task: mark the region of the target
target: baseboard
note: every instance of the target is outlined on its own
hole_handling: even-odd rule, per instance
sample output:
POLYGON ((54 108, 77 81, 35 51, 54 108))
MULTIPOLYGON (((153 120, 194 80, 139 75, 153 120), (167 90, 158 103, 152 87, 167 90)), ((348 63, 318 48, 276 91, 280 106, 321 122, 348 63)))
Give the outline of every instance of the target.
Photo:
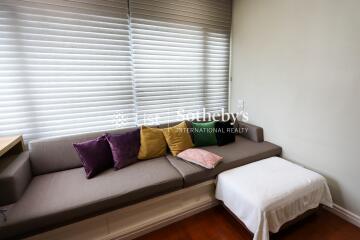
POLYGON ((78 222, 71 224, 27 238, 27 240, 81 240, 85 239, 90 240, 130 240, 195 214, 215 206, 219 203, 215 198, 215 184, 213 179, 202 183, 151 199, 126 207, 78 222))
POLYGON ((360 216, 359 216, 340 206, 336 204, 333 204, 333 208, 326 207, 324 208, 331 212, 343 219, 347 221, 360 228, 360 216))
POLYGON ((196 207, 180 214, 172 216, 168 218, 165 218, 159 221, 148 225, 127 234, 120 236, 121 237, 110 238, 108 239, 115 240, 131 240, 151 232, 164 227, 171 224, 182 220, 196 214, 216 206, 218 205, 218 204, 217 200, 216 202, 210 202, 198 207, 196 207))

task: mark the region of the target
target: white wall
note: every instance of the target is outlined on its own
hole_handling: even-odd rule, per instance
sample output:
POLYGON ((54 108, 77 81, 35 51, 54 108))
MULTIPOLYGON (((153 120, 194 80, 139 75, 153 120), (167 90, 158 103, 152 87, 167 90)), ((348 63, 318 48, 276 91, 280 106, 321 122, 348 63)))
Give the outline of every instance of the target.
POLYGON ((283 146, 283 156, 288 159, 297 162, 326 176, 329 182, 335 202, 360 216, 360 55, 360 0, 234 0, 232 41, 233 46, 232 61, 232 75, 231 110, 236 111, 237 99, 244 99, 246 108, 249 113, 249 121, 265 128, 265 139, 283 146))

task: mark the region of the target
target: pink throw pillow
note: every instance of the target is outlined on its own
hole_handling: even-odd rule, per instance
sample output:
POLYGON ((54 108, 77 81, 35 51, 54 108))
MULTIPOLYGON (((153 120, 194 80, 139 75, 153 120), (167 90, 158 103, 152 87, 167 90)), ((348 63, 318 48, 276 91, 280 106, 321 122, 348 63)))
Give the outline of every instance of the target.
POLYGON ((206 168, 211 169, 215 168, 215 167, 223 158, 211 152, 202 149, 196 148, 192 148, 181 152, 176 156, 185 160, 199 165, 206 168))

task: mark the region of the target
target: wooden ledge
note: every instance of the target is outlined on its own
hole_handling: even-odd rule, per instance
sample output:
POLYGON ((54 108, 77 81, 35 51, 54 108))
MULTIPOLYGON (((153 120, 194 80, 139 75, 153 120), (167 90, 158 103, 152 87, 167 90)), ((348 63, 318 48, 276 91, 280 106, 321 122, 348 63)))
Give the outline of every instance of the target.
POLYGON ((22 152, 24 149, 23 139, 21 135, 17 136, 5 137, 0 137, 0 157, 13 150, 15 150, 17 154, 18 153, 22 152))

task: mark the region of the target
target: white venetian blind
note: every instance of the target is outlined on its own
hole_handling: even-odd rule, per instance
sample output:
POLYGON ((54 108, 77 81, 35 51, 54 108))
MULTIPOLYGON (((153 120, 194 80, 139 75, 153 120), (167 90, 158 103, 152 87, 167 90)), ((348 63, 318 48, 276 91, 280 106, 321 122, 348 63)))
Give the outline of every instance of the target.
POLYGON ((7 135, 24 134, 25 139, 29 140, 45 136, 51 136, 110 129, 119 127, 134 126, 136 123, 131 73, 131 55, 129 39, 128 2, 123 0, 0 0, 0 135, 7 135))
POLYGON ((153 122, 165 122, 169 120, 176 120, 175 116, 183 110, 187 113, 200 111, 204 108, 210 112, 217 112, 223 108, 227 111, 228 99, 229 43, 231 24, 231 0, 130 0, 133 69, 133 74, 136 97, 136 106, 139 124, 153 122))

